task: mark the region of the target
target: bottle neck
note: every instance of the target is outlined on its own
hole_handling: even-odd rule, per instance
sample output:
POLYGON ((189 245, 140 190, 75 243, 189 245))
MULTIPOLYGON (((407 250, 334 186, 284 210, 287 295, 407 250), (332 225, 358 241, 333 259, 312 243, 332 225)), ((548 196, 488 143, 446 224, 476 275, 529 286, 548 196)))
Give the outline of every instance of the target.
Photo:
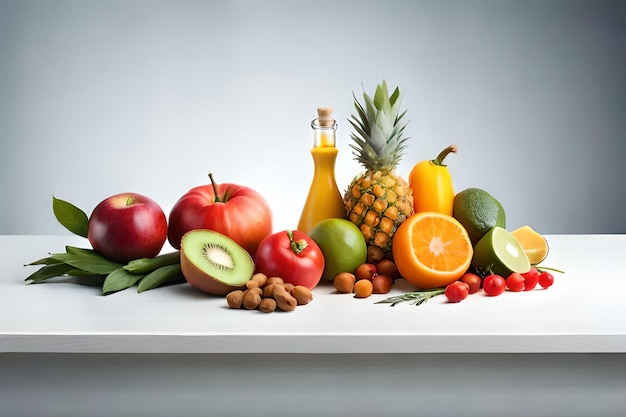
POLYGON ((313 148, 335 147, 336 143, 336 134, 337 124, 335 120, 331 118, 320 118, 315 119, 311 122, 311 126, 313 130, 313 148))

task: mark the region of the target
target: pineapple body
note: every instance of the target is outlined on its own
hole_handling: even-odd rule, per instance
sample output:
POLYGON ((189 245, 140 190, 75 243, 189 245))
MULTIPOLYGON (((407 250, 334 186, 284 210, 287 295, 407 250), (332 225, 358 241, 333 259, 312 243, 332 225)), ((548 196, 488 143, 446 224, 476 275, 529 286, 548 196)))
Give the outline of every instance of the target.
POLYGON ((392 239, 397 227, 414 212, 412 192, 407 182, 394 172, 405 150, 407 138, 402 135, 408 122, 404 118, 406 111, 400 113, 400 91, 397 87, 390 96, 385 80, 377 87, 373 98, 363 92, 364 105, 355 97, 354 105, 357 112, 348 119, 353 129, 350 136, 353 142, 351 146, 356 160, 365 168, 365 172, 355 178, 347 189, 344 196, 347 218, 359 227, 368 245, 368 258, 377 259, 384 257, 392 259, 392 239))
POLYGON ((344 195, 344 202, 346 207, 348 219, 359 227, 369 248, 379 248, 384 258, 392 258, 392 238, 397 228, 414 210, 412 193, 408 183, 401 177, 397 175, 392 171, 382 170, 368 170, 355 178, 344 195))

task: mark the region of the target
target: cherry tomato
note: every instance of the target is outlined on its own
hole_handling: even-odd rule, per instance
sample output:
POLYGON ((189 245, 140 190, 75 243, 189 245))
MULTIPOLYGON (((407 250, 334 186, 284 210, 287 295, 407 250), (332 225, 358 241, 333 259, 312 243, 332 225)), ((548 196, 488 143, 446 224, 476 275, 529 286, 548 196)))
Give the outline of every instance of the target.
POLYGON ((481 287, 482 281, 482 280, 478 275, 471 273, 468 272, 463 275, 460 281, 465 283, 468 284, 469 288, 469 294, 473 294, 479 291, 481 287))
POLYGON ((483 280, 483 289, 487 295, 492 296, 497 296, 503 293, 505 289, 506 285, 505 279, 501 276, 496 274, 492 274, 486 276, 483 280))
POLYGON ((552 274, 548 272, 544 271, 539 274, 538 281, 539 285, 543 288, 546 289, 553 285, 554 281, 554 278, 552 274))
POLYGON ((261 272, 270 277, 281 277, 285 283, 290 283, 295 286, 302 285, 310 289, 314 288, 320 281, 324 270, 325 262, 322 251, 315 241, 303 232, 295 230, 286 230, 269 235, 260 242, 254 259, 257 272, 261 272))
POLYGON ((519 292, 525 290, 525 279, 520 272, 512 272, 506 279, 506 286, 510 291, 515 292, 519 292))
POLYGON ((534 289, 538 283, 539 273, 535 267, 531 267, 531 268, 528 272, 521 274, 524 278, 524 291, 529 291, 534 289))
POLYGON ((461 301, 467 297, 469 293, 469 286, 466 282, 456 281, 446 286, 445 293, 446 296, 451 303, 457 303, 461 301))

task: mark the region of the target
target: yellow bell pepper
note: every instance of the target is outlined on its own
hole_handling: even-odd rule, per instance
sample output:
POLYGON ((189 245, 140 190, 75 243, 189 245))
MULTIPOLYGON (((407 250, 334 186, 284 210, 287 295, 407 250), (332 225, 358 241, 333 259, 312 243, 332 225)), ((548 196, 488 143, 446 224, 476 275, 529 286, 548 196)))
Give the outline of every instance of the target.
POLYGON ((452 216, 454 197, 455 196, 451 176, 446 166, 443 162, 448 154, 457 152, 457 145, 452 145, 445 148, 434 160, 425 160, 416 164, 411 171, 409 177, 409 184, 413 194, 415 212, 434 211, 452 216))

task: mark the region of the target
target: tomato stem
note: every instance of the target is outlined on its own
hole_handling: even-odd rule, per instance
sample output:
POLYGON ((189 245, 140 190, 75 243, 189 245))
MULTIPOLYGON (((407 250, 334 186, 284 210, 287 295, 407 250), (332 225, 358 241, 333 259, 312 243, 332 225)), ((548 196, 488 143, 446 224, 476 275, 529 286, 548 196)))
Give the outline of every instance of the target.
POLYGON ((459 150, 458 149, 457 145, 450 145, 440 152, 436 158, 430 161, 435 165, 444 167, 446 166, 443 162, 447 155, 451 153, 455 153, 459 150))
POLYGON ((290 245, 293 252, 297 255, 299 255, 308 245, 308 244, 305 239, 297 240, 299 241, 294 240, 293 231, 289 230, 287 231, 290 241, 290 245))

